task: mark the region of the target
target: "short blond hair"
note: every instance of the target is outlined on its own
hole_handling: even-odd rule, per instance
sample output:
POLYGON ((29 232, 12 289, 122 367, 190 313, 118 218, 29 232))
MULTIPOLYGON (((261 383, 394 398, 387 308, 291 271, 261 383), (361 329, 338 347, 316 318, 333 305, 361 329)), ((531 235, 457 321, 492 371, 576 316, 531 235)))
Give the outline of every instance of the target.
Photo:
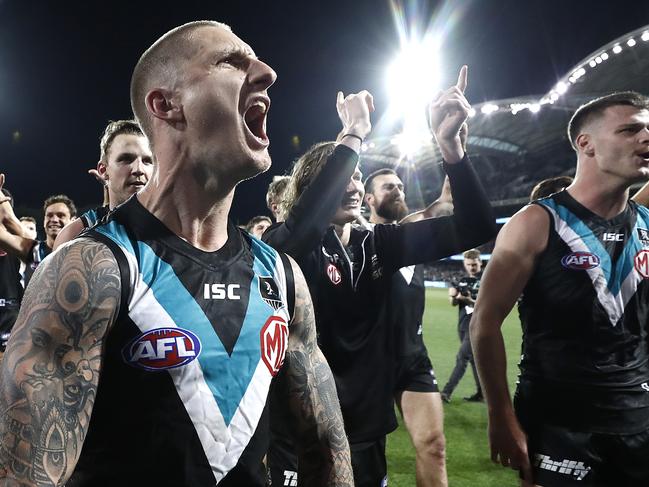
POLYGON ((472 249, 465 251, 463 254, 463 258, 466 259, 472 259, 470 260, 476 259, 480 259, 481 255, 480 251, 477 249, 472 249))
POLYGON ((231 28, 226 24, 215 21, 202 20, 187 23, 170 30, 153 43, 142 55, 135 66, 131 80, 130 89, 131 106, 135 117, 152 145, 151 118, 147 110, 145 101, 147 93, 159 83, 167 83, 173 74, 181 72, 182 68, 181 64, 195 56, 196 46, 191 35, 200 27, 217 27, 225 29, 231 32, 231 28))

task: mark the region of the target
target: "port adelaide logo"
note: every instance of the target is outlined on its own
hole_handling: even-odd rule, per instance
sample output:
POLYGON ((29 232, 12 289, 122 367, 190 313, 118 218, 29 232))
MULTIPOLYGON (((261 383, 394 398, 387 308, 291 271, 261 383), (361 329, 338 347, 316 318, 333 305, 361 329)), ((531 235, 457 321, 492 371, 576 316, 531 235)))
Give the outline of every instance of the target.
POLYGON ((588 270, 600 266, 600 259, 597 255, 587 252, 573 252, 566 255, 560 260, 563 267, 573 270, 588 270))
POLYGON ((270 306, 275 310, 280 309, 284 304, 280 295, 278 286, 273 277, 267 276, 259 276, 259 289, 261 298, 270 306))
POLYGON ((146 332, 138 336, 122 349, 122 356, 127 363, 135 367, 150 371, 156 371, 170 369, 185 365, 197 358, 201 351, 201 343, 198 337, 190 331, 180 328, 158 328, 146 332))

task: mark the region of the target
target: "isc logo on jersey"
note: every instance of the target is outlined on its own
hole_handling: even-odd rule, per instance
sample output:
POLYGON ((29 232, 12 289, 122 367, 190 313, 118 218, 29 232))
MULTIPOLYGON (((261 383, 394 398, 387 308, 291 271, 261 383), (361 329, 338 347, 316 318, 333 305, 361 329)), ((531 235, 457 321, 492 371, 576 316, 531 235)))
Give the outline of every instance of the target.
POLYGON ((600 266, 600 260, 597 255, 587 252, 573 252, 566 255, 561 259, 561 264, 566 268, 574 270, 587 270, 600 266))
POLYGON ((164 370, 179 367, 187 364, 199 356, 201 349, 201 343, 198 337, 190 331, 179 328, 157 328, 144 333, 138 336, 122 349, 123 359, 130 365, 150 371, 164 370))
POLYGON ((219 284, 221 283, 209 284, 205 283, 203 290, 203 298, 205 299, 226 300, 224 299, 233 300, 238 300, 242 298, 238 293, 240 286, 239 284, 219 284))

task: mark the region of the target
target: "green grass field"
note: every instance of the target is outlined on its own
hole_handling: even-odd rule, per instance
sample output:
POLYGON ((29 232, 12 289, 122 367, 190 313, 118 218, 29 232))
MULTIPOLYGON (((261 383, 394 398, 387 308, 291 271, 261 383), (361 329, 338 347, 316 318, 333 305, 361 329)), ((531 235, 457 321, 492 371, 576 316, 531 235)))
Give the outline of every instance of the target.
MULTIPOLYGON (((447 468, 450 487, 506 487, 519 485, 515 472, 494 464, 490 461, 486 431, 487 422, 486 407, 484 403, 466 403, 462 398, 475 392, 475 383, 469 366, 467 371, 455 392, 451 403, 444 405, 444 424, 447 448, 447 468)), ((446 382, 453 368, 459 343, 457 332, 457 309, 449 304, 446 290, 427 289, 424 323, 424 338, 441 389, 446 382)), ((389 482, 390 487, 415 487, 415 454, 405 427, 400 424, 398 430, 388 436, 387 451, 389 482)), ((508 378, 513 392, 518 369, 516 365, 520 354, 521 330, 516 310, 507 319, 503 327, 508 363, 508 378)))

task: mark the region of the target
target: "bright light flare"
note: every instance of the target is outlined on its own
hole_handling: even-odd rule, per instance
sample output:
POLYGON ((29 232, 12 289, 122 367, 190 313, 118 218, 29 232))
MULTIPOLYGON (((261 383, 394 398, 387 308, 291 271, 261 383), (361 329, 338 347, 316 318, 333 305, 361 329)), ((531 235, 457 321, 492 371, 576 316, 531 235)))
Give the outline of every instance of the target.
POLYGON ((415 155, 421 148, 424 145, 430 140, 430 136, 426 134, 418 133, 411 131, 405 131, 392 137, 391 142, 392 144, 397 146, 401 155, 409 158, 415 155))
MULTIPOLYGON (((412 40, 405 43, 396 59, 389 65, 386 74, 387 87, 390 101, 391 111, 394 117, 403 121, 404 132, 408 140, 420 140, 424 134, 429 136, 429 131, 426 119, 426 108, 439 89, 440 80, 439 55, 440 41, 432 35, 427 35, 419 42, 412 40)), ((398 147, 405 147, 400 143, 398 147)))

